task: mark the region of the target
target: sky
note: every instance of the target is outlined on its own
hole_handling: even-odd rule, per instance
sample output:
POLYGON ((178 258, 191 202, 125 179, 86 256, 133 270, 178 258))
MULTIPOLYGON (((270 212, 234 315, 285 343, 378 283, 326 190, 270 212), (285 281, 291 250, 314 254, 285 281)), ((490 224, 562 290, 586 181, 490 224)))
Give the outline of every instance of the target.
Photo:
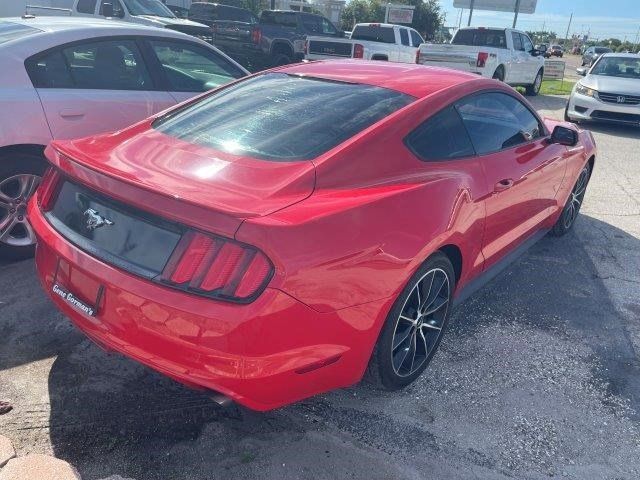
MULTIPOLYGON (((544 24, 544 29, 556 32, 560 37, 564 37, 568 26, 571 12, 573 16, 569 34, 585 35, 590 31, 591 39, 600 39, 614 37, 623 40, 626 35, 627 40, 633 42, 637 37, 640 26, 640 0, 538 0, 535 14, 519 14, 517 28, 533 31, 541 30, 544 24)), ((472 20, 472 26, 506 26, 511 27, 513 20, 513 14, 498 12, 482 11, 474 9, 472 20)), ((446 15, 446 26, 457 26, 460 10, 453 7, 453 0, 439 0, 446 15)), ((466 26, 468 18, 469 10, 465 8, 461 25, 466 26)))

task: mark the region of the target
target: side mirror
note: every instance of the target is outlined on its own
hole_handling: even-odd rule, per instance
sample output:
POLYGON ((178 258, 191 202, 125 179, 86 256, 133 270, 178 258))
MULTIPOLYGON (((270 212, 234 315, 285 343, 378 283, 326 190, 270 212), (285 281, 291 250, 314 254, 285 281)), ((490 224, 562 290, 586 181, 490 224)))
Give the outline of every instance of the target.
POLYGON ((578 75, 585 76, 587 75, 588 69, 584 67, 578 67, 576 70, 576 72, 578 75))
POLYGON ((554 129, 551 136, 550 143, 563 145, 568 146, 575 146, 578 142, 578 133, 573 129, 557 125, 554 129))
POLYGON ((542 50, 536 49, 534 49, 530 52, 532 56, 536 57, 542 55, 544 52, 542 50))
POLYGON ((341 30, 339 30, 338 33, 338 37, 341 38, 345 38, 345 31, 341 30))
POLYGON ((113 17, 114 15, 114 11, 113 4, 111 3, 106 3, 106 2, 102 4, 102 12, 103 16, 108 17, 113 17))

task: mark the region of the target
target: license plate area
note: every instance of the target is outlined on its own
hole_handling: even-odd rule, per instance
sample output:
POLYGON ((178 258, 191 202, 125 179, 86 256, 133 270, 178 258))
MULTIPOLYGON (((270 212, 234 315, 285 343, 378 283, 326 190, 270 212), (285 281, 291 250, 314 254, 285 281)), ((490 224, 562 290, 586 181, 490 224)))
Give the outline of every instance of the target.
POLYGON ((94 279, 83 272, 73 267, 65 260, 59 258, 51 289, 52 292, 74 308, 79 311, 91 317, 96 317, 103 299, 104 291, 104 286, 94 279))

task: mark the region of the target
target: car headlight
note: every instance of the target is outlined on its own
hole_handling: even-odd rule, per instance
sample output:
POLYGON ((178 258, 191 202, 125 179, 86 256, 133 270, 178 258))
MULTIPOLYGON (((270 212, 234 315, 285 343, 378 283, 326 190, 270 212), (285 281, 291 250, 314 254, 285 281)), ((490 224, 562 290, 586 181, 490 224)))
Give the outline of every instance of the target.
POLYGON ((582 95, 588 96, 591 97, 597 97, 597 91, 584 85, 580 83, 578 83, 576 88, 576 92, 582 95))

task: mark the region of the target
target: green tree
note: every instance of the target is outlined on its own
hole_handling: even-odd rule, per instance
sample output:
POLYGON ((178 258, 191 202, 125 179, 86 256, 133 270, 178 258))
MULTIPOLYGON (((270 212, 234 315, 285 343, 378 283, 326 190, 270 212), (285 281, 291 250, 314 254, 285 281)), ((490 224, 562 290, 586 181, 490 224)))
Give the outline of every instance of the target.
MULTIPOLYGON (((426 38, 432 38, 444 22, 444 16, 438 0, 395 0, 394 3, 399 4, 412 5, 415 7, 411 26, 417 30, 426 38)), ((356 23, 378 22, 384 22, 386 3, 379 0, 351 0, 342 12, 341 23, 342 28, 346 30, 351 30, 356 23)))

